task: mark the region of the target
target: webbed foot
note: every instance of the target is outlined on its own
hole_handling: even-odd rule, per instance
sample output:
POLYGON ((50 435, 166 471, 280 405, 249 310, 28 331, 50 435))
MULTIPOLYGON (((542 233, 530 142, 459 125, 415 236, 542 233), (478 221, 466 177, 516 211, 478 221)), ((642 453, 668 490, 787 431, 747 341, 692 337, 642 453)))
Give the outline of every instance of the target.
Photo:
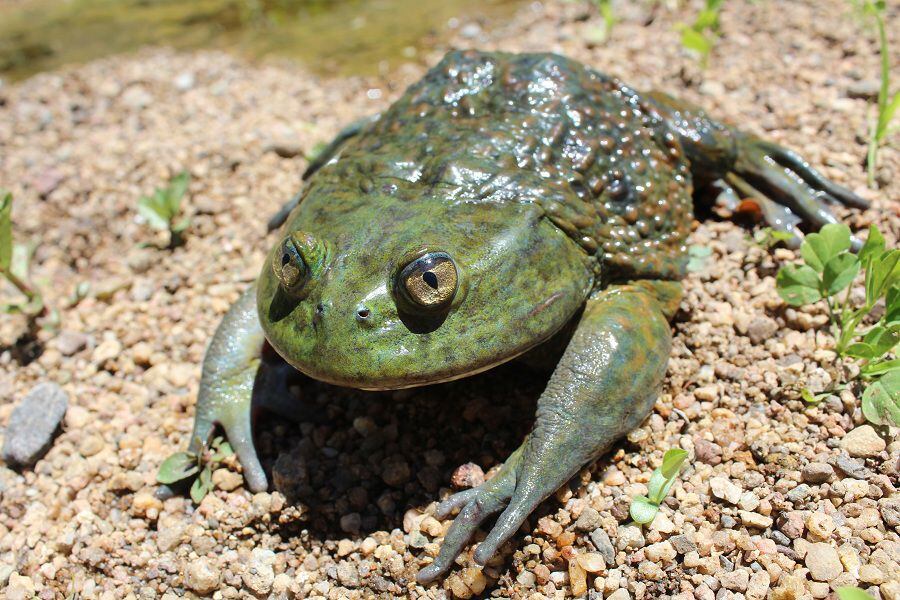
MULTIPOLYGON (((795 152, 773 143, 736 131, 737 158, 733 168, 725 177, 725 181, 735 189, 741 197, 751 198, 759 205, 763 218, 771 228, 793 234, 792 246, 799 246, 802 235, 797 226, 802 223, 816 231, 826 224, 840 221, 831 210, 831 205, 841 205, 863 209, 868 208, 869 203, 848 189, 830 181, 795 152)), ((861 247, 860 241, 854 239, 855 248, 861 247)))

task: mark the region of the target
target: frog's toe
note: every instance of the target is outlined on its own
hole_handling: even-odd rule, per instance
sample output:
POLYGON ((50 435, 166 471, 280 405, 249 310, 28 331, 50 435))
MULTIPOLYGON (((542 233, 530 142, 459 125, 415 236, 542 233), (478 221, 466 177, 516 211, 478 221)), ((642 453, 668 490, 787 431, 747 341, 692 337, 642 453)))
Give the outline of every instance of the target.
MULTIPOLYGON (((869 203, 848 189, 830 181, 794 151, 756 137, 737 132, 737 157, 732 170, 725 177, 726 181, 744 197, 750 197, 757 201, 765 219, 771 227, 794 234, 793 246, 798 246, 803 236, 796 227, 802 222, 814 231, 827 224, 840 222, 838 218, 831 209, 831 205, 842 205, 862 209, 868 208, 869 203)), ((859 240, 854 240, 854 248, 862 247, 859 240)))
POLYGON ((257 455, 252 436, 251 415, 249 410, 235 411, 222 417, 220 421, 229 442, 242 468, 248 488, 255 493, 266 491, 268 484, 266 475, 257 455))
POLYGON ((869 208, 870 203, 848 189, 829 180, 811 165, 796 152, 773 143, 762 141, 761 146, 767 153, 774 160, 783 167, 794 172, 813 188, 823 193, 828 200, 863 210, 869 208))
POLYGON ((452 567, 456 559, 471 539, 482 522, 490 516, 499 512, 507 505, 514 492, 514 478, 511 468, 499 472, 495 477, 476 488, 460 492, 451 496, 439 504, 435 514, 439 518, 447 517, 455 508, 461 508, 445 537, 438 555, 430 565, 419 571, 417 581, 421 584, 427 584, 444 574, 452 567))

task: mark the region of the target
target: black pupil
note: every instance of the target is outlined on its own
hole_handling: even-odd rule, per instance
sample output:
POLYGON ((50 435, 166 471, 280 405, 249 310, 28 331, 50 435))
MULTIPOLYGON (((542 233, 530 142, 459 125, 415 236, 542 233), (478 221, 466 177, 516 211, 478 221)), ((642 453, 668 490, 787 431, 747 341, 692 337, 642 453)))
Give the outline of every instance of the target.
POLYGON ((282 267, 286 266, 290 261, 290 255, 286 252, 284 253, 283 253, 281 261, 282 267))
POLYGON ((424 282, 432 288, 436 290, 438 289, 438 279, 436 275, 431 271, 427 271, 421 275, 424 282))

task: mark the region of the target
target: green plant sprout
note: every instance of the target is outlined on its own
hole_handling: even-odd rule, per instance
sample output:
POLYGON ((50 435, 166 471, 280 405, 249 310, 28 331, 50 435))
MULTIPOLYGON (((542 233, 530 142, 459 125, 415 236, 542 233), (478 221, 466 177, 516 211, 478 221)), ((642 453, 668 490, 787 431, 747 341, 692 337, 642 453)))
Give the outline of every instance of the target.
POLYGON ((665 498, 673 484, 688 454, 685 450, 678 448, 668 449, 664 456, 661 466, 653 471, 648 486, 648 496, 639 495, 633 498, 629 508, 629 513, 634 522, 642 525, 652 522, 659 510, 659 506, 665 498))
POLYGON ((157 188, 152 196, 142 196, 138 203, 138 211, 152 228, 169 232, 169 249, 178 246, 184 243, 183 234, 190 224, 190 217, 177 218, 181 210, 181 201, 187 191, 190 178, 188 171, 183 171, 170 179, 167 186, 163 188, 157 188))
MULTIPOLYGON (((900 249, 886 249, 884 237, 874 225, 870 227, 868 238, 857 256, 851 252, 851 235, 848 226, 840 224, 827 224, 820 232, 807 235, 799 250, 805 264, 785 265, 775 278, 778 294, 791 306, 802 306, 824 301, 828 310, 833 334, 836 340, 835 350, 840 357, 859 360, 859 377, 870 382, 862 396, 862 411, 868 420, 877 425, 889 423, 900 424, 900 359, 890 357, 896 350, 900 335, 900 249), (865 302, 856 308, 851 301, 851 284, 862 269, 865 280, 865 302), (874 324, 864 330, 859 330, 866 318, 874 319, 873 310, 882 303, 885 309, 874 324)), ((832 392, 814 395, 806 389, 800 392, 806 401, 815 402, 832 392)))
POLYGON ((681 33, 681 42, 683 47, 700 55, 701 67, 706 68, 711 51, 717 39, 720 26, 719 16, 724 0, 706 0, 704 8, 699 12, 692 25, 679 25, 681 33))
POLYGON ((880 59, 880 85, 877 100, 877 115, 871 124, 867 156, 867 174, 869 187, 875 187, 875 172, 877 164, 877 154, 879 148, 889 136, 898 131, 897 126, 891 127, 891 123, 900 105, 900 90, 891 95, 890 68, 890 57, 884 19, 886 4, 885 0, 862 0, 857 5, 864 16, 870 18, 874 21, 878 36, 880 59))
POLYGON ((0 311, 8 314, 19 313, 26 315, 31 321, 39 317, 47 317, 49 313, 40 290, 31 284, 29 273, 30 262, 35 246, 13 242, 12 229, 12 211, 13 201, 12 194, 5 190, 0 190, 0 274, 16 288, 24 297, 24 302, 0 304, 0 311))
POLYGON ((763 227, 755 232, 752 237, 753 241, 764 249, 769 250, 780 244, 784 244, 792 240, 794 236, 791 232, 774 229, 770 227, 763 227))
POLYGON ((872 595, 869 594, 860 588, 855 586, 842 586, 837 589, 837 593, 839 600, 874 600, 872 595))
POLYGON ((195 504, 199 504, 207 494, 213 490, 212 474, 225 459, 233 455, 233 451, 229 443, 217 435, 209 446, 205 446, 197 453, 184 451, 174 453, 164 460, 160 467, 157 477, 158 482, 167 485, 178 483, 196 475, 190 489, 190 495, 195 504))
POLYGON ((604 20, 603 39, 608 39, 611 34, 616 21, 612 0, 594 0, 594 4, 604 20))

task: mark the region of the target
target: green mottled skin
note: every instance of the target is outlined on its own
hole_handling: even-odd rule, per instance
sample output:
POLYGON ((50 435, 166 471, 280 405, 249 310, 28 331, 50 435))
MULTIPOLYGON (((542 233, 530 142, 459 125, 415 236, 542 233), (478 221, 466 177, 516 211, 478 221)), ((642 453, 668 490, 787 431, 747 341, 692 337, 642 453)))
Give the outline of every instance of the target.
POLYGON ((763 213, 774 226, 793 231, 801 219, 815 227, 834 219, 823 200, 863 205, 853 194, 825 180, 796 154, 710 120, 703 112, 658 92, 642 95, 615 80, 558 55, 519 54, 452 52, 379 117, 345 130, 317 164, 304 190, 274 221, 286 221, 257 282, 226 316, 207 352, 192 446, 207 440, 215 423, 222 423, 236 450, 252 490, 265 489, 266 481, 250 437, 250 390, 264 338, 291 365, 314 379, 365 389, 393 389, 427 384, 469 375, 524 354, 526 360, 554 358, 557 366, 539 400, 534 430, 494 477, 480 487, 453 495, 438 506, 438 517, 460 509, 435 561, 420 572, 419 582, 429 582, 449 569, 483 519, 503 511, 473 558, 483 565, 543 499, 643 419, 653 405, 665 373, 671 338, 667 320, 678 307, 686 261, 685 242, 691 225, 694 182, 703 187, 719 179, 757 196, 763 213), (401 270, 426 251, 446 253, 457 267, 458 285, 450 301, 436 312, 409 304, 398 284, 401 270), (564 352, 540 351, 563 341, 564 352))

